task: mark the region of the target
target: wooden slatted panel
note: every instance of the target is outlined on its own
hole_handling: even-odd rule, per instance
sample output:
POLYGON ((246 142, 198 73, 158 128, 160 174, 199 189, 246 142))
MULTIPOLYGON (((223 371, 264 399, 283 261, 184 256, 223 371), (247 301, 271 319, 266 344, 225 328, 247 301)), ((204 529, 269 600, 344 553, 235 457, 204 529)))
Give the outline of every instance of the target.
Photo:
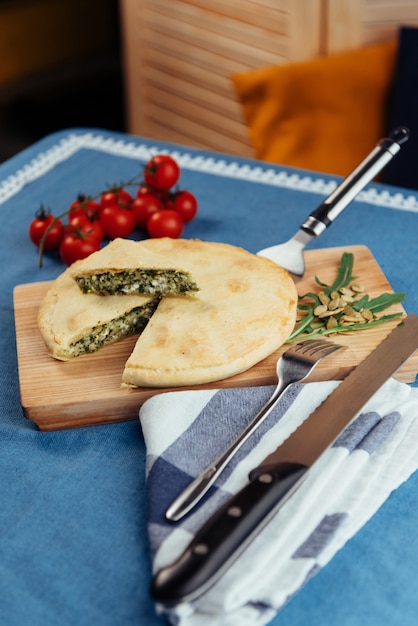
POLYGON ((327 24, 326 29, 327 35, 326 52, 330 53, 365 45, 386 41, 395 36, 400 26, 418 26, 418 0, 331 0, 328 5, 326 20, 327 24))
POLYGON ((229 78, 231 73, 288 61, 301 60, 386 40, 394 36, 401 25, 418 25, 418 0, 227 0, 120 0, 124 48, 128 130, 136 134, 246 156, 253 156, 241 111, 229 78))
POLYGON ((125 51, 125 73, 127 92, 129 130, 133 133, 170 141, 247 156, 253 156, 241 111, 229 77, 231 73, 298 58, 309 58, 318 52, 319 44, 319 0, 231 0, 227 2, 216 0, 122 0, 121 4, 125 51))
POLYGON ((417 0, 399 0, 395 1, 383 0, 364 0, 363 15, 363 41, 368 43, 378 41, 384 41, 395 35, 400 26, 418 26, 418 4, 417 0))

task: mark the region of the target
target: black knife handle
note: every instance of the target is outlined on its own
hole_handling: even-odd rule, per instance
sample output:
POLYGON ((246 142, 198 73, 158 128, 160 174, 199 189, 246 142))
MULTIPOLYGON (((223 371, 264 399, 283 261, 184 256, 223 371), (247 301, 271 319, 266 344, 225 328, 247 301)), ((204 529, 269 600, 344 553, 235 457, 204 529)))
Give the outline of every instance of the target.
POLYGON ((393 130, 388 137, 382 138, 370 153, 310 215, 301 227, 305 231, 312 236, 318 237, 335 219, 358 194, 392 159, 399 151, 403 143, 408 140, 410 132, 407 127, 400 127, 393 130))
POLYGON ((253 538, 269 520, 282 503, 283 498, 302 477, 309 467, 294 463, 281 463, 254 470, 250 476, 250 483, 231 499, 206 522, 176 562, 158 572, 152 582, 151 595, 155 601, 163 605, 171 606, 183 601, 190 601, 198 597, 214 584, 244 550, 253 538))

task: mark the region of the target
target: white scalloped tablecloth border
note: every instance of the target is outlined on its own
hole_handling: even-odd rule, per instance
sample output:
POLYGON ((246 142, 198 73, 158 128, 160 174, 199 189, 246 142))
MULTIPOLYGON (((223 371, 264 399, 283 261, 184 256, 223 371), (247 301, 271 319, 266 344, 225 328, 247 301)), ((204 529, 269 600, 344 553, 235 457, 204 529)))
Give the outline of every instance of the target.
MULTIPOLYGON (((161 152, 161 148, 105 136, 89 132, 82 134, 71 133, 47 150, 39 154, 28 163, 0 183, 0 205, 18 193, 25 185, 42 176, 81 149, 91 149, 130 158, 146 161, 154 154, 161 152)), ((325 196, 329 195, 337 185, 337 181, 330 180, 279 170, 268 165, 264 167, 247 163, 242 164, 234 161, 174 150, 164 149, 164 152, 171 154, 178 162, 182 168, 236 179, 241 179, 284 188, 290 188, 303 192, 315 193, 325 196)), ((370 186, 357 196, 357 201, 399 210, 418 212, 418 198, 411 194, 407 196, 400 192, 394 192, 370 186)))

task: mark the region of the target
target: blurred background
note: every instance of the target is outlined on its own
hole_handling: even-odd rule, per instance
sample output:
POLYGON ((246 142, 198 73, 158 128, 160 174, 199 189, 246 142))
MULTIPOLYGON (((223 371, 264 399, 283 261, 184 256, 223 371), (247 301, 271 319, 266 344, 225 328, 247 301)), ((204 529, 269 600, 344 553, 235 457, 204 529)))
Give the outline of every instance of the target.
POLYGON ((76 126, 90 126, 118 130, 125 130, 120 28, 118 0, 0 0, 0 161, 3 161, 32 143, 53 131, 76 126))
MULTIPOLYGON (((253 72, 263 67, 302 62, 397 39, 400 27, 418 27, 418 0, 69 0, 0 0, 0 163, 50 132, 71 127, 90 127, 127 132, 146 137, 248 157, 256 156, 240 101, 231 79, 233 73, 253 72)), ((418 34, 413 49, 406 58, 413 74, 405 80, 409 96, 412 85, 418 85, 418 34)), ((418 125, 418 86, 412 102, 411 125, 418 125)), ((414 182, 418 185, 418 172, 413 172, 414 182)), ((319 161, 315 169, 322 171, 319 161)))

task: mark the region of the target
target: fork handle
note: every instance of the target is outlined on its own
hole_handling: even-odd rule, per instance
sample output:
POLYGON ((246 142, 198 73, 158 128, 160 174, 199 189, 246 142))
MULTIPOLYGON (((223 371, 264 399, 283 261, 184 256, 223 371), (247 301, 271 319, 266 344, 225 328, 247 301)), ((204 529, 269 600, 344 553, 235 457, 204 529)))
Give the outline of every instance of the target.
POLYGON ((167 510, 165 515, 167 520, 172 521, 178 521, 193 509, 204 496, 228 463, 245 442, 272 410, 282 396, 285 391, 292 383, 290 382, 278 384, 270 398, 242 432, 216 460, 210 465, 188 485, 172 503, 167 510))
POLYGON ((409 130, 405 127, 400 127, 393 130, 388 137, 382 138, 369 154, 340 184, 310 215, 300 228, 315 238, 319 236, 336 218, 357 195, 391 160, 399 151, 402 145, 409 137, 409 130))

